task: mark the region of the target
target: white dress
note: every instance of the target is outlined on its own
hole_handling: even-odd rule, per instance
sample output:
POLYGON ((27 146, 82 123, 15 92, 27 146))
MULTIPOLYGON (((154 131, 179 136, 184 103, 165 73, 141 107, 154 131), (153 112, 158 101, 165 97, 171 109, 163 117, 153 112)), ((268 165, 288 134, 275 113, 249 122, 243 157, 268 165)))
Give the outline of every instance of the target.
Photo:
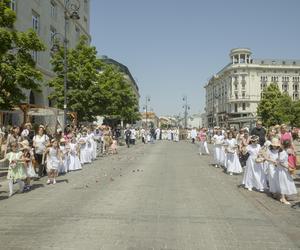
POLYGON ((212 139, 213 139, 214 143, 214 147, 213 151, 214 155, 214 164, 219 165, 224 165, 224 160, 225 160, 223 156, 224 156, 222 152, 222 145, 224 141, 224 136, 222 135, 214 135, 212 139))
POLYGON ((87 137, 82 137, 79 139, 80 145, 79 143, 80 147, 80 160, 81 164, 84 164, 89 162, 90 160, 89 154, 90 155, 87 149, 87 137))
POLYGON ((228 149, 226 155, 226 162, 227 172, 232 173, 242 173, 242 169, 237 153, 237 143, 236 139, 227 139, 226 142, 228 149))
POLYGON ((74 171, 82 169, 82 166, 80 160, 78 156, 77 149, 77 144, 75 143, 70 143, 70 160, 69 171, 74 171))
MULTIPOLYGON (((273 163, 266 161, 265 166, 266 164, 267 172, 267 178, 269 185, 269 191, 272 193, 279 193, 280 189, 279 188, 278 178, 274 178, 277 176, 278 176, 278 169, 273 163)), ((269 158, 274 161, 277 161, 279 157, 279 151, 277 150, 268 150, 267 153, 268 158, 269 158)))
POLYGON ((246 188, 255 188, 262 191, 266 188, 266 177, 263 165, 263 163, 256 163, 256 159, 261 148, 262 147, 258 144, 251 144, 247 146, 247 150, 249 154, 249 158, 247 160, 244 175, 242 184, 244 184, 246 188))
POLYGON ((69 145, 65 145, 67 146, 60 146, 60 149, 62 153, 62 159, 63 161, 60 165, 58 171, 60 173, 67 173, 69 168, 70 160, 69 152, 70 148, 69 145))
POLYGON ((97 156, 97 144, 94 138, 95 137, 94 133, 92 133, 88 135, 89 139, 89 140, 91 144, 91 156, 92 160, 95 160, 97 156))
MULTIPOLYGON (((279 184, 279 193, 281 194, 288 195, 292 195, 297 194, 297 190, 294 182, 293 179, 289 173, 287 168, 277 165, 278 171, 276 172, 275 179, 276 177, 279 184)), ((286 165, 288 165, 288 154, 284 149, 279 155, 279 163, 286 165)))
POLYGON ((49 150, 47 157, 47 170, 49 171, 54 170, 58 171, 59 165, 60 165, 60 161, 58 157, 58 149, 56 149, 52 147, 49 150))

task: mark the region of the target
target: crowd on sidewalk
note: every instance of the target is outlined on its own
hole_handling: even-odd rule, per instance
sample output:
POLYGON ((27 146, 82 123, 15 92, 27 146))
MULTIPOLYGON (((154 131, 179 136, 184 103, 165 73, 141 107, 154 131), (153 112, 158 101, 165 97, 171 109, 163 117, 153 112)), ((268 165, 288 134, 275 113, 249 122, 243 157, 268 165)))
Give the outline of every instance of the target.
MULTIPOLYGON (((221 167, 230 175, 243 173, 243 179, 241 184, 246 189, 250 191, 255 190, 259 192, 268 192, 273 198, 278 199, 281 203, 291 205, 287 198, 297 194, 297 189, 294 180, 298 178, 296 171, 300 163, 300 158, 298 146, 299 131, 295 129, 291 130, 285 124, 273 126, 267 129, 264 128, 261 121, 257 121, 256 127, 251 130, 243 128, 238 131, 232 128, 228 130, 217 127, 214 128, 210 139, 213 146, 213 165, 218 168, 221 167)), ((195 129, 191 130, 190 134, 193 144, 197 138, 200 143, 199 150, 200 155, 209 153, 207 142, 210 136, 206 128, 202 128, 198 133, 195 129)))
POLYGON ((26 123, 22 128, 15 126, 8 128, 1 128, 0 133, 1 159, 0 160, 1 168, 5 169, 7 165, 7 176, 9 188, 9 197, 13 195, 13 188, 15 183, 19 183, 19 192, 28 191, 31 189, 31 182, 35 179, 47 176, 47 184, 56 184, 56 177, 61 174, 65 174, 71 171, 81 170, 83 165, 92 163, 100 154, 116 154, 118 141, 121 135, 120 129, 116 129, 112 130, 109 126, 88 126, 76 127, 68 126, 64 132, 60 129, 53 133, 49 133, 44 125, 39 125, 37 131, 33 130, 32 124, 26 123))

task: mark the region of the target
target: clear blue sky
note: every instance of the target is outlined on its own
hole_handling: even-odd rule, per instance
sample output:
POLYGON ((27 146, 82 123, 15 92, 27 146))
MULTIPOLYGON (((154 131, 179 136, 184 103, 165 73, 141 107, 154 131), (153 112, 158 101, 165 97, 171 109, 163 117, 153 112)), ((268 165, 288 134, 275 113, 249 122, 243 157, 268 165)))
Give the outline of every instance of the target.
POLYGON ((217 72, 229 62, 229 50, 236 47, 246 47, 251 48, 254 58, 273 58, 300 59, 300 0, 159 0, 92 0, 91 7, 91 24, 92 44, 95 45, 100 55, 106 55, 126 65, 138 83, 141 95, 140 106, 144 106, 146 94, 151 96, 151 107, 160 115, 183 113, 182 105, 182 96, 187 94, 192 113, 203 111, 205 100, 205 92, 203 87, 210 76, 217 72))

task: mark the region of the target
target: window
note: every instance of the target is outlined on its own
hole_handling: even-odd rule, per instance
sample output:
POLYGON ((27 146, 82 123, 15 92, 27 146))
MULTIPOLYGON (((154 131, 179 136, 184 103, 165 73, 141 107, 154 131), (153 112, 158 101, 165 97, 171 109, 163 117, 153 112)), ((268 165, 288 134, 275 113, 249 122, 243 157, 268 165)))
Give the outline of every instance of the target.
POLYGON ((288 90, 288 84, 284 83, 283 85, 282 83, 282 90, 285 92, 289 91, 288 90))
POLYGON ((246 109, 246 103, 242 103, 242 110, 245 111, 246 109))
POLYGON ((239 94, 235 93, 235 99, 238 99, 238 95, 239 94))
POLYGON ((53 1, 51 1, 50 5, 51 5, 50 9, 51 7, 51 11, 50 14, 51 12, 51 17, 56 18, 57 14, 57 7, 55 2, 53 1))
POLYGON ((32 57, 35 62, 39 61, 38 60, 38 52, 36 51, 32 51, 31 54, 32 57))
POLYGON ((33 11, 32 14, 32 26, 33 30, 37 33, 39 33, 39 28, 40 24, 39 22, 40 18, 38 14, 37 13, 33 11))
POLYGON ((88 25, 87 18, 85 16, 84 19, 85 26, 87 29, 88 25))
POLYGON ((293 93, 293 100, 299 100, 299 94, 297 93, 293 93))
POLYGON ((235 90, 238 90, 238 86, 236 82, 234 85, 235 90))
POLYGON ((51 47, 54 43, 55 41, 54 35, 56 34, 56 29, 52 26, 50 26, 50 41, 51 47))
POLYGON ((289 77, 282 77, 282 81, 284 82, 288 82, 289 81, 289 77))
POLYGON ((10 4, 10 8, 14 11, 16 12, 16 0, 11 0, 10 4))
POLYGON ((242 98, 245 98, 246 97, 245 92, 242 92, 242 98))
POLYGON ((234 104, 234 112, 238 112, 238 105, 236 104, 234 104))
POLYGON ((77 42, 80 38, 80 30, 78 26, 75 26, 76 36, 76 37, 77 42))
POLYGON ((293 86, 293 90, 296 92, 298 92, 299 88, 299 85, 298 84, 294 84, 293 86))
POLYGON ((84 0, 84 11, 87 12, 88 12, 88 0, 84 0))

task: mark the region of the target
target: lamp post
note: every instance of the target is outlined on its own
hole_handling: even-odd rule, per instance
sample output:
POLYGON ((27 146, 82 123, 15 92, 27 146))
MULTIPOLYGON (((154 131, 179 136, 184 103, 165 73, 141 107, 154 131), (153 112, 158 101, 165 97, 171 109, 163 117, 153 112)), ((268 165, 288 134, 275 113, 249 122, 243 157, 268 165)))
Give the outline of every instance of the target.
POLYGON ((63 107, 64 111, 64 119, 63 128, 65 128, 67 124, 67 73, 68 69, 67 52, 68 47, 67 30, 68 20, 78 20, 81 18, 80 17, 78 12, 80 8, 80 1, 78 0, 67 0, 69 1, 65 1, 64 10, 64 36, 60 33, 54 33, 52 37, 52 41, 54 41, 54 43, 51 49, 51 51, 55 53, 59 50, 59 45, 57 41, 57 37, 62 37, 60 38, 63 40, 64 54, 64 103, 63 107))
POLYGON ((148 128, 148 107, 150 100, 150 96, 146 96, 145 105, 144 107, 146 119, 146 131, 148 128))
POLYGON ((187 96, 185 96, 187 95, 183 96, 183 101, 185 102, 183 106, 184 110, 184 128, 187 129, 187 122, 188 110, 190 109, 190 105, 189 107, 187 100, 187 96))

